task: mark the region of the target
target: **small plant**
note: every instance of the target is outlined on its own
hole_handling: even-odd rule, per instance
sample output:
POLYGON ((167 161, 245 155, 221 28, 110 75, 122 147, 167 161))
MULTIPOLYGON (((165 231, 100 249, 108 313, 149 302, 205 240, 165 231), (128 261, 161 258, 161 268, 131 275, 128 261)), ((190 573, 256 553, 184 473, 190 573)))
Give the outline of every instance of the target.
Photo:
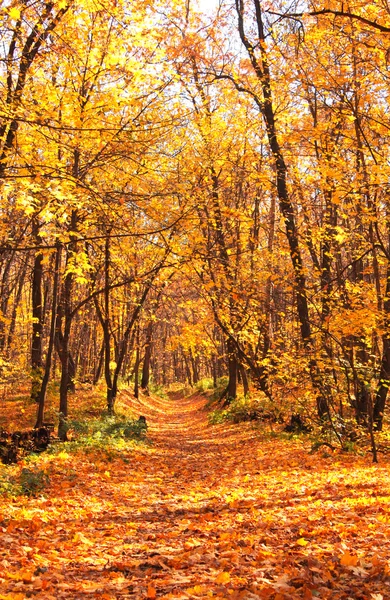
POLYGON ((230 421, 234 423, 239 423, 247 421, 255 421, 282 422, 282 416, 279 410, 271 403, 265 399, 253 398, 248 397, 238 397, 231 402, 226 409, 222 410, 218 409, 209 414, 209 422, 212 424, 220 423, 224 421, 230 421))
POLYGON ((0 496, 10 496, 19 495, 15 492, 17 491, 14 482, 13 482, 11 477, 6 473, 2 473, 0 476, 0 496))
POLYGON ((195 384, 195 388, 201 393, 204 393, 209 390, 213 390, 214 388, 214 384, 213 379, 209 378, 204 378, 200 380, 195 384))
POLYGON ((358 449, 367 446, 368 441, 367 436, 367 428, 362 425, 358 425, 352 418, 343 418, 336 414, 322 420, 321 424, 314 433, 313 440, 312 451, 317 451, 320 447, 325 446, 332 448, 340 447, 344 452, 358 453, 358 449))
POLYGON ((50 481, 49 477, 46 472, 38 468, 23 468, 19 475, 12 475, 8 472, 4 472, 0 477, 0 495, 7 496, 22 496, 35 497, 45 489, 49 485, 50 481))
POLYGON ((145 418, 131 419, 123 415, 117 415, 113 416, 106 416, 100 419, 92 419, 84 422, 77 420, 67 422, 69 432, 77 439, 78 443, 88 445, 94 445, 94 442, 102 442, 111 439, 123 439, 127 440, 134 439, 141 439, 145 437, 147 429, 147 424, 145 418))
POLYGON ((31 496, 36 496, 45 489, 48 485, 50 481, 49 477, 46 472, 42 470, 37 468, 35 469, 23 468, 20 475, 19 479, 19 483, 22 495, 31 496))
POLYGON ((220 424, 228 420, 227 416, 228 410, 223 410, 217 409, 209 413, 208 418, 209 424, 212 425, 220 424))
POLYGON ((73 432, 77 435, 84 434, 88 433, 89 429, 88 422, 75 419, 72 420, 68 419, 66 423, 66 425, 67 431, 71 431, 73 432))
POLYGON ((150 381, 149 386, 149 392, 164 399, 167 399, 168 397, 167 393, 163 385, 158 384, 150 381))
POLYGON ((226 390, 226 388, 228 384, 228 377, 224 376, 217 379, 217 384, 215 388, 213 388, 213 393, 211 399, 214 400, 220 400, 226 390))

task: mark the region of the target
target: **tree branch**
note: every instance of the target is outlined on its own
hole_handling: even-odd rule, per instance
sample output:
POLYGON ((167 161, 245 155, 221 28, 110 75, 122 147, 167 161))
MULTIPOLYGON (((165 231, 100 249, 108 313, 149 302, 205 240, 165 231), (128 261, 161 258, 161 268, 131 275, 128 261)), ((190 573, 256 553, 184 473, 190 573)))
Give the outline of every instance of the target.
POLYGON ((348 11, 340 10, 336 10, 324 8, 320 10, 307 12, 295 13, 286 13, 284 14, 272 11, 266 11, 270 14, 283 18, 288 18, 295 19, 300 18, 306 16, 318 16, 327 14, 331 14, 337 16, 349 18, 357 20, 367 25, 384 33, 390 33, 390 26, 386 26, 379 23, 375 20, 373 21, 355 13, 348 11))

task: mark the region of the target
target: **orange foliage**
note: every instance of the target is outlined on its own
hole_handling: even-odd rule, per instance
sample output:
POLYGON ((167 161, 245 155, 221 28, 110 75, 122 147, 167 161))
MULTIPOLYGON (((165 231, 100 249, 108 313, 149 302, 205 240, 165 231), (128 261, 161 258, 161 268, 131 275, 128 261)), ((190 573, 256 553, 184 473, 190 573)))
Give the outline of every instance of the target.
MULTIPOLYGON (((50 487, 35 499, 19 498, 0 502, 2 553, 0 567, 0 598, 12 600, 33 597, 48 599, 93 598, 112 600, 119 598, 155 599, 214 598, 289 600, 302 599, 387 598, 389 589, 390 568, 388 459, 384 459, 374 471, 369 459, 328 452, 309 454, 305 441, 271 438, 249 424, 208 426, 204 397, 172 398, 143 397, 137 401, 124 390, 119 399, 121 407, 144 414, 149 424, 150 444, 124 449, 111 457, 103 454, 64 451, 57 455, 44 454, 39 457, 39 466, 50 475, 50 487)), ((26 465, 9 468, 18 471, 26 465)))

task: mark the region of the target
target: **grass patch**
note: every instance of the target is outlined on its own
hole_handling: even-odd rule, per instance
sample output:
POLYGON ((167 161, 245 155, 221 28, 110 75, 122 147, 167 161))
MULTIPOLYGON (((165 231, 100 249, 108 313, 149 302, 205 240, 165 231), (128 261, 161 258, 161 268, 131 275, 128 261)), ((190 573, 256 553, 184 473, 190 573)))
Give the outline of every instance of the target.
POLYGON ((18 474, 14 474, 14 470, 6 468, 4 470, 0 475, 0 495, 8 497, 15 497, 20 496, 35 497, 41 494, 50 484, 50 479, 47 472, 34 465, 32 468, 24 467, 18 474))
POLYGON ((210 390, 214 390, 214 383, 212 378, 203 378, 195 384, 195 387, 200 393, 204 393, 210 390))
POLYGON ((146 438, 147 424, 142 420, 133 418, 129 418, 124 415, 117 415, 113 416, 104 416, 98 419, 80 420, 68 420, 67 427, 69 436, 81 442, 87 442, 93 440, 104 440, 109 441, 113 439, 132 440, 130 439, 139 440, 146 438))
POLYGON ((239 396, 234 400, 224 409, 218 408, 210 413, 208 418, 210 424, 217 424, 227 422, 238 423, 252 421, 266 421, 272 423, 283 422, 282 414, 276 406, 266 399, 239 396))

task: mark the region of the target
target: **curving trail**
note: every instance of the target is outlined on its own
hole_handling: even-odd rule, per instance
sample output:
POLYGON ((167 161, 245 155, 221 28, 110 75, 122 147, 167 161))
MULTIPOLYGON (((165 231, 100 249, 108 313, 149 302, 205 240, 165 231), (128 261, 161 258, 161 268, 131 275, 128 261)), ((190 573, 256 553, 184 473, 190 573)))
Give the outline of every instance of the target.
POLYGON ((390 500, 388 466, 385 461, 373 468, 369 459, 345 455, 329 456, 328 452, 309 454, 309 441, 292 441, 274 437, 269 428, 257 429, 250 424, 208 426, 204 397, 162 399, 153 397, 135 401, 129 393, 122 392, 120 403, 148 419, 150 445, 137 445, 117 453, 67 454, 42 457, 51 479, 50 493, 35 499, 19 499, 8 505, 0 504, 0 522, 3 548, 0 560, 0 600, 34 597, 44 600, 99 598, 103 600, 171 598, 215 598, 288 600, 317 598, 326 599, 381 599, 390 597, 390 541, 388 533, 390 518, 390 500))

